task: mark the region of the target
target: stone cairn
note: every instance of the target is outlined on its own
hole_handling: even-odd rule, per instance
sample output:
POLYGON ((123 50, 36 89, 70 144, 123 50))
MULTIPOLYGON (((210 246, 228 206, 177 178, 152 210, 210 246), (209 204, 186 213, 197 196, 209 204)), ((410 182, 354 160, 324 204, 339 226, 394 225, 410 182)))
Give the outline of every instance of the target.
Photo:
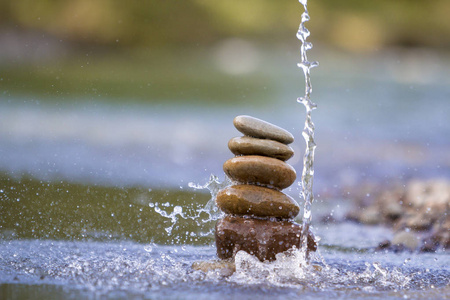
MULTIPOLYGON (((218 256, 221 259, 233 259, 236 253, 242 250, 257 257, 261 261, 275 261, 275 255, 294 247, 300 248, 302 226, 294 222, 293 218, 298 215, 300 209, 295 200, 280 191, 292 185, 296 178, 296 173, 293 167, 285 162, 294 155, 294 150, 288 145, 294 141, 293 135, 284 129, 256 118, 248 116, 237 116, 233 122, 235 126, 245 136, 233 138, 229 141, 228 146, 231 152, 237 156, 228 160, 223 165, 224 171, 234 184, 219 191, 216 200, 217 205, 227 215, 216 224, 215 236, 218 256)), ((308 234, 308 250, 313 251, 317 250, 313 235, 308 234)))

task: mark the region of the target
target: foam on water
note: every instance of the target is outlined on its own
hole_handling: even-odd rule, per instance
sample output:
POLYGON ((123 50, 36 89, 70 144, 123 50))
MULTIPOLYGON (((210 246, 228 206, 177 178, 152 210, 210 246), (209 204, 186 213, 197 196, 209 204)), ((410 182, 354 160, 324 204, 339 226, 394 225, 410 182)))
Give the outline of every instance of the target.
POLYGON ((362 289, 368 290, 385 289, 402 289, 410 287, 412 276, 403 274, 399 268, 384 268, 377 262, 370 263, 366 262, 364 270, 343 270, 326 264, 320 253, 315 253, 311 255, 311 259, 315 262, 313 264, 307 263, 302 251, 293 250, 283 253, 279 253, 276 260, 270 263, 266 262, 262 263, 256 258, 243 251, 238 252, 235 259, 236 267, 236 271, 228 280, 239 283, 252 284, 269 284, 274 286, 287 287, 295 287, 310 286, 321 289, 326 289, 340 285, 348 287, 355 285, 362 289))

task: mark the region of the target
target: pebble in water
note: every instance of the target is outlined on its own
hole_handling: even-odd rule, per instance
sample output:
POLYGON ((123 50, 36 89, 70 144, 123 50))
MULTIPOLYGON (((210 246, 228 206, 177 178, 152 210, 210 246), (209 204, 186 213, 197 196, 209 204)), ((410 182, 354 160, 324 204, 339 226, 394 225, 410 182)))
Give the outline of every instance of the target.
MULTIPOLYGON (((259 119, 248 116, 239 116, 234 119, 234 126, 247 136, 232 139, 229 143, 230 150, 237 155, 241 155, 228 160, 224 165, 224 172, 230 177, 234 184, 219 191, 216 200, 218 207, 227 215, 218 221, 215 233, 217 254, 220 259, 233 259, 238 251, 244 251, 255 256, 261 261, 273 261, 277 255, 294 247, 301 248, 302 226, 292 220, 299 212, 299 206, 292 198, 280 191, 293 183, 296 178, 296 173, 292 166, 284 162, 292 156, 293 150, 286 145, 293 141, 293 136, 287 131, 279 127, 259 119), (284 149, 274 151, 273 148, 284 149), (284 150, 286 155, 280 155, 284 150), (268 147, 272 150, 266 151, 268 147)), ((308 251, 315 251, 317 246, 312 235, 308 232, 308 251)))

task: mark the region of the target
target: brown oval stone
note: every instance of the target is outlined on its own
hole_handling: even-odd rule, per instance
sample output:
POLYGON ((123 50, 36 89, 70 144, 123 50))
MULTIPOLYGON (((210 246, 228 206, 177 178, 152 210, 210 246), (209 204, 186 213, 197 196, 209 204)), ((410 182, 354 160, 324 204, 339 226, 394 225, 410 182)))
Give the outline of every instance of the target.
POLYGON ((261 155, 276 158, 285 161, 292 157, 294 153, 293 149, 289 146, 285 144, 281 143, 277 141, 265 139, 260 139, 247 136, 237 137, 231 139, 228 143, 228 147, 234 155, 261 155))
POLYGON ((293 167, 288 164, 277 159, 261 156, 240 156, 228 160, 224 163, 223 168, 224 172, 233 180, 243 183, 260 185, 278 188, 279 189, 283 189, 291 185, 296 180, 296 173, 293 167))
POLYGON ((250 116, 243 115, 235 117, 233 122, 237 130, 238 130, 244 134, 253 137, 273 140, 278 141, 285 144, 289 144, 293 142, 294 138, 292 134, 286 130, 282 128, 257 118, 252 117, 250 116))
MULTIPOLYGON (((286 251, 293 247, 300 248, 302 226, 292 221, 276 221, 247 218, 227 215, 226 217, 218 221, 215 233, 217 252, 219 258, 224 259, 233 258, 238 251, 242 250, 257 257, 260 261, 273 261, 276 254, 286 251)), ((309 232, 307 240, 308 251, 316 251, 317 247, 313 235, 309 232)))
POLYGON ((260 217, 264 217, 293 218, 298 215, 300 209, 296 201, 289 196, 279 191, 273 189, 252 185, 234 185, 221 190, 217 195, 216 201, 219 208, 226 213, 240 215, 252 215, 260 217))

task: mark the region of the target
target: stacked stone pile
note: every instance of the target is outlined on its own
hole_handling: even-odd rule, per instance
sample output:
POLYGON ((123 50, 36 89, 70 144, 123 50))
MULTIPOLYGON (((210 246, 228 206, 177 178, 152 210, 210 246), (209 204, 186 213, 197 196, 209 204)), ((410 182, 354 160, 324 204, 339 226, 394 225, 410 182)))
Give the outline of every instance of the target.
MULTIPOLYGON (((295 246, 300 248, 301 232, 301 226, 292 220, 299 212, 299 207, 295 200, 281 191, 293 184, 297 176, 294 168, 285 162, 294 155, 293 149, 287 145, 294 141, 292 134, 277 126, 249 116, 239 116, 234 119, 234 125, 244 136, 231 139, 228 144, 229 149, 237 156, 225 162, 223 167, 224 171, 234 184, 219 191, 216 201, 218 206, 227 215, 217 222, 215 235, 218 257, 222 259, 233 258, 236 253, 241 250, 256 256, 261 261, 274 260, 277 253, 283 252, 295 246)), ((313 251, 317 250, 313 235, 308 235, 308 250, 313 251)))

